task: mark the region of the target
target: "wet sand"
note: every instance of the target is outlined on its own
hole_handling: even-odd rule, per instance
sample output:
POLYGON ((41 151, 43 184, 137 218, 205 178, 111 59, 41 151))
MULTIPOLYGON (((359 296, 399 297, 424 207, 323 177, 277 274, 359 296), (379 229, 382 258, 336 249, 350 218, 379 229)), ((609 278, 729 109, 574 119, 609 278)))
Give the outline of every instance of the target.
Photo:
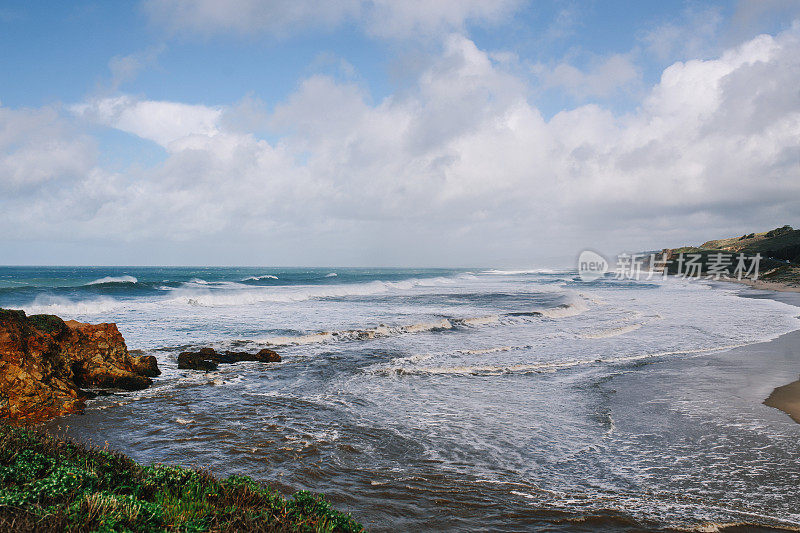
POLYGON ((776 408, 786 413, 796 422, 800 423, 800 380, 792 383, 776 388, 764 402, 765 405, 776 408))
POLYGON ((791 292, 800 293, 800 286, 795 285, 782 282, 778 282, 759 280, 727 278, 721 278, 719 281, 741 284, 749 286, 756 289, 780 292, 791 292))
MULTIPOLYGON (((747 284, 757 291, 744 291, 741 296, 755 298, 769 298, 800 307, 800 288, 779 283, 758 282, 754 283, 749 280, 722 280, 747 284)), ((765 405, 779 410, 789 415, 795 422, 800 423, 800 379, 788 384, 776 387, 764 401, 765 405)), ((768 343, 772 348, 800 361, 800 337, 797 336, 799 332, 793 333, 774 340, 768 343)), ((796 370, 800 371, 800 364, 796 370)))

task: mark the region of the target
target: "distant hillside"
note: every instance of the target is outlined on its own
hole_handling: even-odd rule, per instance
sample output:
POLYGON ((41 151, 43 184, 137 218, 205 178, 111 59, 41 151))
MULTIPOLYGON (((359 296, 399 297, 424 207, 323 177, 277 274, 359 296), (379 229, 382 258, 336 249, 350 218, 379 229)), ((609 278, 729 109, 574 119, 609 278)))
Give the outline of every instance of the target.
POLYGON ((745 253, 749 255, 759 253, 763 256, 779 260, 789 261, 793 263, 800 263, 800 230, 794 230, 791 226, 787 225, 762 233, 752 233, 738 237, 708 241, 698 246, 702 250, 722 250, 739 253, 745 253))
POLYGON ((800 230, 795 230, 789 224, 769 231, 707 241, 699 246, 689 246, 663 250, 671 262, 667 267, 669 274, 677 274, 679 266, 677 260, 681 253, 700 255, 701 271, 703 275, 708 275, 708 266, 719 253, 739 255, 744 253, 748 258, 760 253, 761 258, 759 266, 758 279, 793 286, 800 286, 800 230))

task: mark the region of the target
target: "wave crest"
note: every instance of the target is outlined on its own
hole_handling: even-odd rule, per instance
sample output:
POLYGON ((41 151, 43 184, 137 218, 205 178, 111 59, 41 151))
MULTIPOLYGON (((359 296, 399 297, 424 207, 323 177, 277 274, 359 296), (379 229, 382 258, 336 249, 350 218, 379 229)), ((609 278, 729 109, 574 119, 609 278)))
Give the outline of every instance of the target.
POLYGON ((409 334, 440 330, 453 329, 453 322, 447 319, 443 319, 438 321, 398 326, 390 326, 382 325, 372 328, 358 329, 327 332, 321 332, 297 336, 270 337, 262 339, 259 342, 274 346, 300 345, 322 343, 337 340, 367 340, 401 334, 409 334))
POLYGON ((558 270, 543 268, 538 269, 512 270, 505 270, 493 269, 482 271, 481 274, 498 275, 504 275, 508 276, 517 275, 542 274, 566 274, 571 271, 565 270, 558 270))
POLYGON ((21 307, 28 314, 51 314, 63 317, 71 317, 81 315, 92 315, 108 313, 119 308, 120 302, 112 298, 106 297, 90 300, 75 301, 60 297, 37 297, 34 301, 21 307))
POLYGON ((134 284, 138 283, 138 279, 136 277, 128 275, 124 275, 122 276, 111 276, 100 278, 96 280, 89 282, 85 284, 86 286, 106 284, 134 284))
POLYGON ((248 305, 268 302, 281 303, 290 303, 316 299, 367 296, 391 293, 411 290, 418 287, 439 286, 453 283, 452 279, 441 277, 435 278, 417 278, 401 281, 375 281, 364 283, 343 284, 337 285, 260 287, 251 285, 228 283, 223 286, 216 286, 201 280, 195 280, 175 290, 175 297, 169 302, 205 307, 248 305), (196 287, 197 283, 204 287, 196 287))
POLYGON ((578 315, 589 309, 584 299, 567 304, 562 304, 553 308, 535 311, 534 314, 548 318, 565 318, 578 315))

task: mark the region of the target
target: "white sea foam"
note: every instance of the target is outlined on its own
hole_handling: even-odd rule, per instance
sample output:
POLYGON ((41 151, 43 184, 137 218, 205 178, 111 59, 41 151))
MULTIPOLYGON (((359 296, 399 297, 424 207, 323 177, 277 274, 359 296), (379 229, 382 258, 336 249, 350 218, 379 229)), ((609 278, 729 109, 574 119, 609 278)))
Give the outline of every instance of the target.
MULTIPOLYGON (((441 330, 449 330, 456 326, 481 327, 501 324, 501 317, 496 314, 476 317, 441 319, 436 321, 394 326, 388 326, 382 325, 370 328, 318 332, 304 335, 267 337, 256 340, 256 342, 277 346, 316 344, 339 340, 366 340, 403 334, 409 334, 441 330)), ((567 304, 554 308, 534 312, 534 314, 552 318, 574 316, 586 310, 586 305, 581 300, 571 304, 567 304)), ((509 346, 491 350, 496 351, 511 349, 509 346)), ((191 305, 202 305, 191 300, 191 305)))
POLYGON ((325 275, 326 278, 336 277, 339 275, 337 274, 338 273, 332 272, 325 275))
POLYGON ((495 324, 499 322, 500 318, 498 315, 487 315, 489 316, 475 317, 474 318, 458 319, 456 322, 463 325, 470 326, 482 326, 486 325, 495 324))
POLYGON ((123 303, 110 297, 105 297, 89 300, 80 300, 76 301, 61 297, 49 296, 42 296, 37 298, 29 304, 22 306, 22 309, 28 314, 52 314, 57 315, 63 318, 68 318, 81 315, 94 315, 108 313, 118 309, 123 303))
POLYGON ((635 323, 619 327, 602 330, 592 333, 579 335, 580 337, 593 339, 608 338, 621 335, 640 329, 645 324, 641 323, 635 323))
POLYGON ((551 318, 564 318, 578 315, 588 310, 585 300, 581 299, 568 304, 563 304, 553 308, 536 311, 536 313, 544 317, 551 318))
POLYGON ((402 326, 398 329, 404 333, 416 333, 441 329, 450 329, 453 327, 451 321, 444 319, 436 322, 415 324, 406 326, 402 326))
POLYGON ((128 275, 114 277, 112 276, 101 278, 87 283, 84 285, 112 284, 112 283, 123 284, 133 284, 138 283, 138 279, 136 277, 128 275))
POLYGON ((490 375, 497 375, 515 373, 550 372, 580 366, 602 363, 616 364, 661 357, 680 355, 697 355, 731 349, 745 346, 752 343, 742 343, 706 348, 650 353, 629 356, 548 362, 509 364, 435 366, 396 366, 374 369, 373 373, 381 375, 490 375))
POLYGON ((543 268, 538 269, 512 270, 506 270, 492 269, 480 272, 483 274, 509 276, 517 275, 540 274, 565 274, 571 272, 567 270, 558 270, 543 268))
POLYGON ((283 336, 267 337, 263 338, 258 341, 272 346, 284 346, 299 345, 323 343, 333 340, 335 338, 331 332, 321 332, 312 334, 296 336, 283 336))
POLYGON ((238 282, 226 281, 208 281, 204 279, 200 278, 193 278, 188 281, 181 284, 185 287, 190 287, 194 285, 200 285, 206 287, 222 288, 229 287, 252 288, 252 286, 244 284, 238 282))
POLYGON ((510 351, 515 348, 511 346, 502 346, 496 347, 483 349, 463 350, 459 350, 459 353, 470 355, 483 355, 493 353, 503 352, 510 351))
POLYGON ((404 363, 402 362, 418 363, 424 361, 429 360, 441 354, 429 353, 427 354, 418 354, 402 358, 398 358, 393 360, 394 364, 404 363))
POLYGON ((249 285, 233 283, 211 287, 208 282, 192 281, 196 283, 205 284, 205 287, 185 285, 174 290, 174 298, 167 302, 172 303, 209 307, 248 305, 267 302, 284 303, 298 302, 316 299, 356 296, 368 296, 401 292, 423 287, 432 287, 453 284, 453 279, 442 277, 435 278, 417 278, 400 281, 387 282, 381 281, 335 285, 313 285, 266 287, 256 287, 249 285))
POLYGON ((266 275, 254 276, 247 277, 241 280, 244 281, 256 281, 268 279, 273 279, 277 280, 278 278, 277 276, 268 274, 264 274, 266 275))
POLYGON ((264 343, 274 346, 281 346, 315 344, 338 340, 365 340, 402 334, 409 334, 441 330, 452 329, 453 325, 450 320, 444 319, 438 321, 389 327, 384 325, 372 328, 345 330, 330 332, 321 332, 297 336, 290 336, 268 337, 260 339, 256 342, 264 343))

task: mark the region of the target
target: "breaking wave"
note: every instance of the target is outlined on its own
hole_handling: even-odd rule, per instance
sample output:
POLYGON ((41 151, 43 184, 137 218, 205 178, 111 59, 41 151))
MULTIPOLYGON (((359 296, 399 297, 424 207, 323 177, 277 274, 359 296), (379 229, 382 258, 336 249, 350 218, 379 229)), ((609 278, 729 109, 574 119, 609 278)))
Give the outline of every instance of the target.
MULTIPOLYGON (((478 327, 503 324, 502 315, 487 315, 478 317, 458 318, 444 318, 436 321, 396 326, 387 326, 383 324, 372 328, 356 329, 336 331, 326 331, 296 336, 265 337, 256 341, 273 346, 283 346, 313 344, 333 341, 354 340, 367 340, 395 335, 448 330, 458 327, 478 327)), ((574 304, 566 304, 550 310, 536 311, 528 313, 510 313, 504 316, 513 316, 522 314, 528 316, 544 316, 548 317, 573 316, 586 309, 586 305, 574 304)), ((510 346, 486 351, 464 351, 460 353, 491 353, 497 351, 506 351, 512 349, 510 346)))
MULTIPOLYGON (((197 291, 198 287, 184 286, 174 290, 175 297, 169 301, 174 303, 205 307, 245 305, 268 302, 283 303, 297 302, 315 299, 369 296, 405 291, 420 287, 431 287, 452 284, 453 279, 439 277, 388 282, 381 281, 340 285, 264 287, 259 289, 249 285, 231 283, 223 288, 231 290, 212 291, 204 287, 202 292, 197 291)), ((196 279, 193 283, 199 283, 196 279)), ((203 284, 209 285, 208 281, 203 284)))
POLYGON ((496 324, 500 321, 500 317, 497 315, 490 315, 486 316, 478 317, 462 319, 459 322, 464 325, 469 326, 482 326, 492 324, 496 324))
POLYGON ((268 279, 273 279, 277 280, 278 278, 277 276, 268 274, 264 274, 266 275, 257 276, 253 276, 247 277, 241 280, 242 281, 258 281, 268 279))
POLYGON ((105 277, 89 282, 85 284, 86 286, 108 284, 133 284, 138 283, 138 279, 136 277, 128 275, 114 277, 114 276, 105 277))
POLYGON ((533 314, 549 318, 564 318, 578 315, 588 310, 585 300, 581 299, 569 304, 562 304, 554 308, 535 311, 533 314))
POLYGON ((106 297, 90 300, 83 300, 75 301, 60 297, 47 296, 45 297, 38 297, 31 303, 21 307, 28 314, 52 314, 57 315, 63 318, 67 318, 79 315, 92 315, 108 313, 119 308, 121 302, 112 298, 106 297))
POLYGON ((580 335, 580 337, 590 339, 608 338, 628 333, 639 329, 644 326, 644 323, 635 323, 624 326, 598 331, 593 333, 580 335))
POLYGON ((382 325, 372 328, 358 329, 315 333, 298 336, 268 337, 258 341, 273 346, 280 346, 299 345, 321 343, 336 340, 365 340, 402 334, 417 333, 452 329, 460 321, 443 319, 438 321, 398 326, 390 326, 382 325))
POLYGON ((482 271, 481 274, 498 275, 512 276, 515 275, 542 274, 565 274, 571 272, 567 270, 558 270, 543 268, 539 269, 515 270, 503 270, 493 269, 482 271))

